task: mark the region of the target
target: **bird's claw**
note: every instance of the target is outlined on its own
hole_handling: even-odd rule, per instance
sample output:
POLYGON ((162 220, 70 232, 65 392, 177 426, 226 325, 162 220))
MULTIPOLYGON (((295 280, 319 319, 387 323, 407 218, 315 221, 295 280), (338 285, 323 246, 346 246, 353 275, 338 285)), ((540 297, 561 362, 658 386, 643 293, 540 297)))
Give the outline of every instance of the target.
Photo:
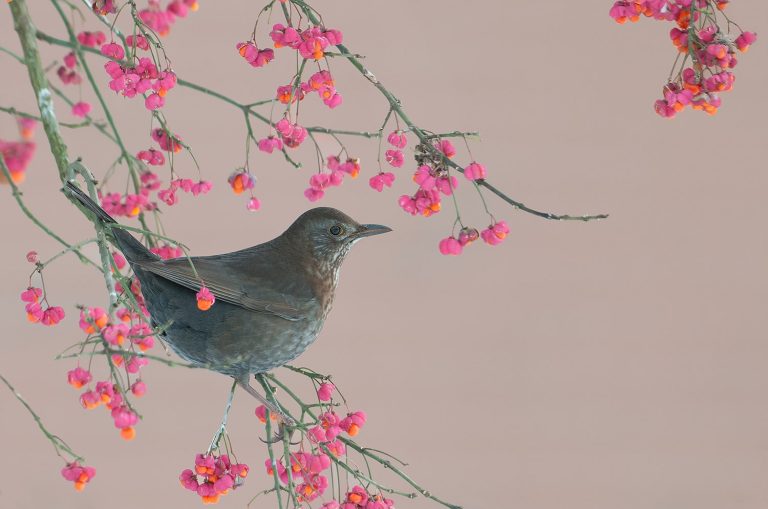
POLYGON ((285 416, 290 423, 290 424, 284 421, 278 424, 278 430, 272 439, 265 440, 260 438, 261 441, 266 444, 272 444, 279 443, 283 441, 285 437, 285 433, 286 427, 288 430, 288 442, 292 445, 298 445, 298 443, 289 442, 295 429, 295 421, 289 417, 285 416))
POLYGON ((273 438, 271 439, 266 440, 259 437, 259 439, 262 443, 270 445, 273 444, 281 443, 283 438, 281 433, 277 432, 273 438))

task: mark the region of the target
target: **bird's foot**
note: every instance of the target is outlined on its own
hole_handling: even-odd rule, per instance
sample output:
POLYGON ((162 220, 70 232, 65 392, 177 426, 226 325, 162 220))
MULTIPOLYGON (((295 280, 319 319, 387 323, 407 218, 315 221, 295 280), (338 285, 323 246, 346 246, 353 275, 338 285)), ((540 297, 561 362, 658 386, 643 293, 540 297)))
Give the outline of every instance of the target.
POLYGON ((292 445, 298 445, 298 443, 291 442, 291 440, 295 427, 286 424, 281 421, 278 425, 278 430, 275 434, 273 438, 266 440, 260 438, 261 441, 266 444, 273 444, 282 442, 285 438, 286 428, 288 433, 288 442, 292 445))

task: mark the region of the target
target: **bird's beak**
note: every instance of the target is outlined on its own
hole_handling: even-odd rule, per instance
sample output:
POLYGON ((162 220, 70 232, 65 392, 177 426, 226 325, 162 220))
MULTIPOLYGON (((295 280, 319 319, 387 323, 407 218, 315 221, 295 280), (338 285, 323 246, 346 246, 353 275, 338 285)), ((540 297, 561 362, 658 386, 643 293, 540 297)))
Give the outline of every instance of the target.
POLYGON ((386 226, 375 224, 362 224, 360 230, 354 235, 357 237, 363 237, 381 234, 386 233, 392 231, 392 229, 386 226))

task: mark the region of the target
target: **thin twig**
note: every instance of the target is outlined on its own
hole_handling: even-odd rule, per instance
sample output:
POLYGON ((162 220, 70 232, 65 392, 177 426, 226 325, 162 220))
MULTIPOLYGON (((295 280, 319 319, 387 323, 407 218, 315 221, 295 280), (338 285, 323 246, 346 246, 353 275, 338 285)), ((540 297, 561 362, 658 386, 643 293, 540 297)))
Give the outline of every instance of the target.
POLYGON ((98 270, 102 270, 100 266, 91 260, 86 256, 76 247, 66 241, 43 223, 31 212, 22 199, 22 193, 16 185, 1 153, 0 156, 0 171, 10 185, 12 194, 23 213, 40 229, 55 240, 77 255, 81 262, 92 265, 98 270))
POLYGON ((51 433, 44 425, 40 417, 31 407, 22 396, 4 376, 0 373, 0 381, 2 381, 18 401, 23 405, 33 418, 41 431, 52 444, 57 454, 68 462, 80 461, 84 461, 84 458, 77 454, 59 437, 51 433), (62 451, 71 456, 69 460, 61 455, 62 451))

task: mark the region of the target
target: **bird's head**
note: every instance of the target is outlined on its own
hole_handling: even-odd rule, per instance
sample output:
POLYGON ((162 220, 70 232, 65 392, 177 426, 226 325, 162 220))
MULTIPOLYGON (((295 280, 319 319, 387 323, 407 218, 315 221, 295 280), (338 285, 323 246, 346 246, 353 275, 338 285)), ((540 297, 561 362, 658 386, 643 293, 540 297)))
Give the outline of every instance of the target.
POLYGON ((375 224, 361 224, 337 209, 326 207, 318 207, 303 213, 288 229, 284 234, 290 242, 296 243, 304 249, 309 249, 317 260, 330 268, 337 269, 353 244, 362 238, 388 232, 392 230, 386 226, 375 224))

